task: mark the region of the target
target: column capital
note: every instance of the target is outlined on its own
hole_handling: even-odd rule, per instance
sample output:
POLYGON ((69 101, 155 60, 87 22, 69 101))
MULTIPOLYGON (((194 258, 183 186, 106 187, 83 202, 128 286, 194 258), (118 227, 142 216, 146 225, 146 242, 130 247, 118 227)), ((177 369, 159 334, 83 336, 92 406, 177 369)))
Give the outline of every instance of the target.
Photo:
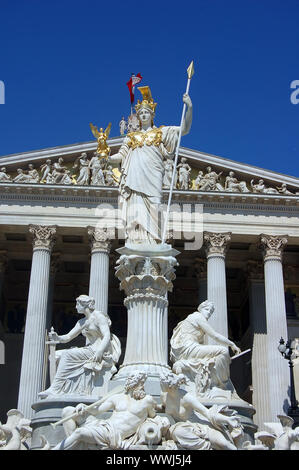
POLYGON ((108 229, 106 228, 89 226, 87 228, 92 252, 98 251, 105 252, 109 254, 111 247, 111 234, 110 234, 108 229))
POLYGON ((204 232, 204 239, 207 256, 208 257, 214 256, 218 256, 225 257, 226 252, 228 248, 231 237, 231 232, 221 233, 204 232))
POLYGON ((40 249, 45 249, 51 251, 54 245, 56 238, 56 226, 51 226, 35 225, 31 224, 29 227, 29 231, 32 235, 33 250, 40 249))
POLYGON ((5 272, 7 265, 8 261, 7 252, 6 250, 0 250, 0 273, 1 273, 5 272))
POLYGON ((264 273, 263 264, 261 261, 253 260, 248 260, 247 262, 246 269, 248 277, 249 280, 254 281, 262 281, 264 277, 264 273))
POLYGON ((260 243, 263 250, 264 262, 270 259, 274 259, 282 261, 282 255, 284 247, 288 241, 288 236, 280 236, 261 234, 260 239, 260 243))

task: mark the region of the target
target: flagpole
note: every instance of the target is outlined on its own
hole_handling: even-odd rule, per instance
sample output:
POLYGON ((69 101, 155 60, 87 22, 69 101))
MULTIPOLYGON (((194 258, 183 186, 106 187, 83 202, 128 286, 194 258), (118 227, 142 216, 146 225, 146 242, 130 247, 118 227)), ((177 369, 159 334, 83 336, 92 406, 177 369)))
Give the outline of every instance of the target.
MULTIPOLYGON (((181 119, 179 133, 176 150, 171 183, 168 200, 166 215, 165 219, 164 224, 162 239, 162 243, 165 243, 167 227, 169 216, 170 208, 172 197, 176 170, 178 158, 180 143, 182 135, 182 128, 185 116, 186 110, 186 103, 184 103, 181 119)), ((194 66, 192 61, 189 66, 187 70, 188 78, 187 83, 186 90, 185 94, 188 94, 192 77, 194 73, 194 66)))

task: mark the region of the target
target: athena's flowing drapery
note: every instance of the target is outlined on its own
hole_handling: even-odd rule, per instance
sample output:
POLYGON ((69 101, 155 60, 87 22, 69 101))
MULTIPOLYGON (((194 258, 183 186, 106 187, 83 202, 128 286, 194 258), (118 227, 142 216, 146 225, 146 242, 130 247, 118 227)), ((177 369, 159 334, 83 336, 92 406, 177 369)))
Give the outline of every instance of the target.
POLYGON ((164 171, 163 158, 171 157, 174 153, 178 139, 179 127, 169 126, 167 127, 153 128, 148 131, 141 131, 130 133, 124 140, 119 152, 122 157, 122 162, 120 188, 120 207, 122 215, 122 219, 126 222, 126 234, 128 241, 137 241, 154 243, 161 240, 161 219, 159 222, 162 194, 162 186, 164 171))

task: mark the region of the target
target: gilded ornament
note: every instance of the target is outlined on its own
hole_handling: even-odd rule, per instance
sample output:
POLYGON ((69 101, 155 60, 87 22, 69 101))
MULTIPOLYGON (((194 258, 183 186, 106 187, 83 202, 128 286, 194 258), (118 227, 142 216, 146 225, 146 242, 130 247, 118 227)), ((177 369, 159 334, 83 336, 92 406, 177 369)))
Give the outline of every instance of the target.
POLYGON ((110 155, 110 150, 111 150, 106 141, 109 136, 111 128, 111 123, 109 123, 109 124, 105 130, 105 132, 102 127, 98 132, 98 128, 91 123, 90 122, 90 127, 92 132, 98 143, 97 151, 98 157, 108 159, 109 153, 110 155))
POLYGON ((142 87, 138 87, 138 90, 141 92, 143 99, 141 103, 139 99, 136 106, 135 105, 136 113, 142 107, 144 107, 148 109, 154 113, 157 105, 154 101, 152 97, 150 87, 146 86, 142 87))
POLYGON ((129 139, 128 144, 130 148, 134 149, 138 147, 142 147, 145 145, 149 146, 153 145, 158 146, 162 143, 162 129, 163 125, 158 128, 150 129, 150 130, 146 132, 136 131, 137 132, 132 132, 127 135, 129 139))

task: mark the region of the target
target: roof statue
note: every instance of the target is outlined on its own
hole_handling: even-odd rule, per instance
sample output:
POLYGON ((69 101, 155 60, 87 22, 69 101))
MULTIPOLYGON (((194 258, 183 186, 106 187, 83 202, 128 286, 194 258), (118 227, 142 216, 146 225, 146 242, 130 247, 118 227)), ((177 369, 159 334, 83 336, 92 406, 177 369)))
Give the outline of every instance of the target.
POLYGON ((92 132, 98 143, 97 152, 100 158, 104 158, 107 159, 110 153, 110 148, 107 144, 106 142, 109 136, 111 128, 111 124, 110 122, 104 132, 103 128, 102 128, 98 131, 97 127, 90 123, 90 127, 92 132))

